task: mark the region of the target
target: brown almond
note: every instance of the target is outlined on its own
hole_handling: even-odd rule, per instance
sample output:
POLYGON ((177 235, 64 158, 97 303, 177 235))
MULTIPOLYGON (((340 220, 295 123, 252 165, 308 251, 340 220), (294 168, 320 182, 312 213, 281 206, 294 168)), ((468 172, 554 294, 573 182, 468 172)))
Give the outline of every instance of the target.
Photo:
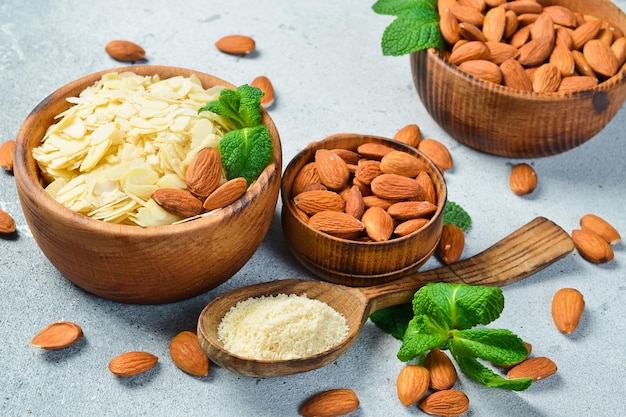
POLYGON ((429 221, 429 219, 423 218, 418 218, 414 219, 411 219, 404 221, 397 225, 395 229, 394 228, 394 233, 399 236, 405 236, 415 232, 425 226, 429 221))
POLYGON ((345 212, 350 215, 357 219, 361 219, 365 210, 365 207, 361 191, 359 187, 353 185, 346 194, 345 201, 345 212))
POLYGON ((0 234, 10 234, 16 232, 16 225, 14 220, 10 214, 4 210, 0 210, 0 234))
POLYGON ((486 4, 484 0, 457 0, 459 5, 473 8, 482 13, 486 8, 486 4))
POLYGON ((425 171, 421 171, 415 179, 421 186, 424 191, 424 200, 434 205, 438 204, 437 203, 437 195, 432 179, 429 174, 425 171))
POLYGON ((538 67, 534 75, 532 84, 533 86, 533 91, 540 93, 554 92, 557 90, 561 80, 561 73, 558 67, 551 63, 547 63, 538 67))
POLYGON ((429 351, 424 360, 424 366, 428 369, 430 376, 430 388, 436 391, 446 390, 452 388, 455 384, 458 378, 457 371, 448 355, 440 349, 434 348, 429 351))
POLYGON ((354 237, 359 235, 363 232, 365 227, 362 222, 348 214, 336 211, 321 211, 310 217, 308 225, 317 230, 336 236, 346 238, 354 237))
POLYGON ((536 39, 544 37, 550 38, 554 44, 555 36, 554 23, 552 18, 549 14, 541 13, 537 18, 531 26, 530 32, 531 34, 531 39, 536 39))
POLYGON ((440 14, 440 30, 442 35, 444 39, 448 44, 453 45, 460 40, 460 32, 459 23, 457 19, 453 13, 447 8, 440 14))
POLYGON ((155 366, 158 361, 158 357, 147 352, 137 351, 131 351, 120 355, 114 358, 110 361, 108 366, 110 371, 114 374, 121 377, 128 377, 140 374, 149 370, 155 366))
POLYGON ((189 164, 185 173, 185 178, 188 191, 197 197, 201 198, 205 198, 217 188, 220 183, 222 176, 222 165, 220 153, 216 148, 202 148, 192 159, 189 164))
POLYGON ((387 212, 387 211, 379 207, 370 207, 363 213, 361 220, 365 228, 367 235, 375 242, 381 242, 389 240, 394 230, 394 222, 392 217, 387 212))
POLYGON ((566 47, 560 44, 556 44, 549 58, 549 63, 555 66, 559 71, 562 77, 566 77, 570 76, 574 73, 575 69, 575 62, 572 54, 570 50, 566 47))
POLYGON ((176 335, 171 341, 169 346, 169 350, 171 358, 178 368, 187 373, 194 376, 202 377, 208 375, 209 365, 209 360, 206 354, 201 347, 198 339, 196 333, 189 331, 183 331, 176 335))
POLYGON ((256 45, 255 41, 251 37, 243 35, 229 35, 219 39, 215 44, 216 48, 222 52, 229 54, 238 55, 245 55, 251 53, 256 50, 256 45))
POLYGON ((386 210, 392 205, 398 202, 398 200, 394 200, 384 199, 374 195, 363 196, 363 201, 365 208, 376 207, 380 207, 386 210))
POLYGON ((572 239, 576 248, 582 257, 593 263, 600 264, 610 262, 614 257, 614 252, 609 243, 596 233, 583 229, 573 230, 571 234, 572 239))
POLYGON ((347 149, 338 148, 330 150, 333 152, 346 162, 346 164, 351 165, 356 165, 361 158, 361 156, 357 153, 347 149))
POLYGON ((487 40, 482 32, 481 28, 468 22, 459 23, 459 33, 462 39, 473 41, 477 41, 486 42, 487 40))
POLYGON ((479 41, 471 41, 466 43, 465 43, 454 50, 451 54, 448 59, 449 62, 455 65, 459 65, 464 62, 472 60, 481 60, 488 59, 490 55, 490 51, 488 47, 485 42, 479 41))
POLYGON ((541 37, 543 38, 532 39, 519 48, 520 53, 517 59, 524 67, 534 67, 540 65, 548 59, 551 53, 555 39, 548 37, 541 37))
POLYGON ((517 14, 535 13, 537 14, 542 12, 543 6, 538 2, 534 0, 516 0, 514 1, 510 1, 503 4, 502 5, 505 9, 514 11, 517 14))
POLYGON ((8 140, 0 145, 0 166, 7 171, 13 171, 14 156, 15 140, 8 140))
POLYGON ((387 174, 396 174, 408 177, 415 177, 426 168, 426 163, 414 156, 406 152, 400 151, 395 151, 389 153, 382 158, 380 162, 380 172, 387 174))
POLYGON ((321 211, 332 211, 343 212, 345 209, 345 201, 338 193, 328 190, 313 190, 303 192, 294 197, 294 202, 296 206, 308 215, 312 215, 321 211))
POLYGON ((503 84, 504 85, 511 88, 522 91, 532 91, 532 83, 525 71, 523 66, 515 59, 509 59, 500 64, 500 69, 502 74, 503 84))
POLYGON ((424 191, 420 185, 415 179, 409 178, 401 175, 393 174, 381 174, 372 180, 371 185, 372 192, 377 196, 384 199, 395 200, 399 200, 417 198, 424 195, 424 191))
POLYGON ((569 8, 559 5, 551 5, 543 8, 543 12, 551 17, 554 23, 554 24, 571 28, 575 28, 577 25, 577 20, 575 14, 569 8))
POLYGON ((393 139, 400 142, 412 147, 417 148, 418 144, 421 139, 421 132, 419 126, 416 124, 408 124, 402 128, 394 135, 393 139))
POLYGON ((586 76, 597 78, 596 74, 591 68, 587 62, 582 52, 577 50, 572 50, 572 55, 574 59, 576 71, 579 75, 586 76))
POLYGON ((540 15, 539 13, 523 13, 518 15, 518 25, 521 27, 527 27, 532 30, 532 26, 536 21, 540 15))
POLYGON ((235 202, 245 194, 248 186, 246 179, 242 177, 238 177, 230 180, 220 186, 209 195, 205 200, 203 204, 204 209, 208 211, 223 208, 235 202))
POLYGON ((458 0, 438 0, 437 2, 437 6, 439 15, 442 15, 447 8, 458 5, 458 0))
POLYGON ((510 189, 517 195, 524 195, 532 193, 536 188, 538 181, 535 170, 528 163, 519 163, 514 165, 510 173, 509 182, 510 189))
POLYGON ((381 168, 380 170, 381 161, 368 159, 363 159, 358 162, 357 167, 355 173, 355 178, 363 184, 367 185, 371 184, 372 180, 381 174, 381 168))
POLYGON ((204 212, 203 204, 201 200, 200 200, 188 191, 174 188, 164 188, 155 190, 150 197, 160 206, 167 211, 181 217, 186 218, 198 215, 204 212))
POLYGON ((509 39, 509 44, 519 49, 524 45, 530 40, 530 29, 527 25, 518 29, 509 39))
POLYGON ((498 65, 490 61, 484 60, 472 60, 463 62, 459 65, 459 69, 473 76, 495 84, 500 84, 502 80, 502 75, 498 66, 498 65))
POLYGON ((577 290, 573 288, 562 288, 555 293, 552 300, 552 307, 551 309, 553 320, 558 330, 566 334, 571 334, 577 327, 584 311, 585 304, 583 295, 577 290))
POLYGON ((602 25, 601 21, 597 20, 588 21, 577 27, 571 34, 572 38, 573 48, 577 50, 581 49, 586 43, 596 37, 602 25))
POLYGON ((452 157, 447 147, 442 143, 434 139, 423 139, 418 146, 418 150, 433 162, 442 172, 453 167, 453 162, 452 157))
POLYGON ((607 77, 610 77, 616 74, 618 69, 618 64, 617 59, 610 46, 609 46, 600 40, 596 39, 589 40, 591 41, 586 42, 583 48, 583 55, 593 71, 607 77))
POLYGON ((615 55, 617 61, 618 67, 622 67, 626 61, 626 37, 620 37, 615 40, 611 45, 611 49, 615 55))
POLYGON ((511 45, 507 43, 501 42, 486 42, 487 47, 489 48, 490 52, 489 60, 494 63, 498 65, 509 59, 515 59, 519 54, 519 50, 511 45))
POLYGON ((145 57, 145 52, 143 48, 137 44, 126 40, 113 40, 108 43, 105 47, 105 51, 114 59, 118 61, 126 62, 130 62, 137 61, 145 57))
POLYGON ((505 30, 503 36, 504 39, 509 39, 517 30, 519 26, 519 23, 517 15, 514 11, 510 10, 505 10, 506 23, 505 24, 505 30))
POLYGON ((356 394, 353 390, 344 388, 332 389, 318 393, 308 398, 301 406, 299 410, 300 415, 307 417, 334 417, 347 414, 356 410, 359 406, 359 400, 356 394))
POLYGON ((419 365, 407 365, 398 374, 396 382, 396 388, 398 397, 402 404, 406 406, 410 406, 420 400, 428 390, 430 377, 428 369, 419 365))
POLYGON ((387 212, 395 219, 402 221, 418 218, 423 218, 431 216, 437 209, 438 207, 426 201, 401 201, 392 204, 387 208, 387 212))
POLYGON ((261 106, 266 109, 272 106, 274 102, 275 98, 274 87, 270 80, 267 76, 258 76, 252 81, 250 85, 259 88, 264 94, 260 101, 261 106))
POLYGON ((478 27, 482 27, 485 17, 480 11, 472 7, 462 6, 457 4, 449 7, 450 12, 456 17, 459 22, 466 22, 478 27))
POLYGON ((596 77, 584 76, 570 76, 562 79, 559 85, 558 92, 572 92, 585 90, 593 87, 598 84, 598 80, 596 77))
POLYGON ((449 265, 459 260, 464 250, 464 234, 462 229, 452 224, 447 224, 443 226, 441 237, 436 249, 437 256, 444 264, 449 265))
POLYGON ((315 183, 322 184, 318 174, 315 162, 309 162, 302 167, 295 177, 292 186, 292 196, 295 196, 301 193, 307 185, 315 183))
POLYGON ((445 417, 453 417, 460 416, 466 413, 469 408, 469 399, 464 393, 458 390, 445 390, 435 392, 429 395, 419 404, 419 408, 426 413, 433 415, 445 417))
POLYGON ((488 42, 499 42, 503 39, 506 26, 506 10, 501 7, 490 8, 485 15, 482 30, 488 42))
POLYGON ((532 378, 535 382, 546 378, 556 373, 557 371, 557 365, 550 359, 546 357, 534 357, 527 359, 510 369, 507 373, 507 378, 511 379, 522 378, 532 378))
POLYGON ((621 241, 621 237, 619 233, 611 224, 601 217, 594 214, 585 214, 580 220, 580 225, 583 230, 587 230, 595 233, 604 239, 608 243, 611 245, 617 244, 621 241))
POLYGON ((345 161, 335 153, 330 150, 324 149, 320 149, 315 152, 315 160, 317 171, 322 184, 332 190, 342 190, 346 186, 350 176, 350 171, 345 161))
POLYGON ((48 350, 55 350, 67 348, 75 343, 82 338, 83 334, 81 327, 74 323, 65 321, 51 323, 34 336, 31 342, 33 346, 48 350))
POLYGON ((569 50, 573 50, 573 41, 571 35, 571 31, 563 27, 557 27, 555 30, 555 45, 559 45, 564 47, 569 50))
POLYGON ((610 47, 612 45, 613 41, 613 33, 607 28, 601 28, 597 35, 596 39, 600 40, 604 43, 610 47))
POLYGON ((368 142, 358 146, 357 152, 365 158, 373 159, 377 160, 381 160, 383 156, 390 152, 396 150, 389 146, 383 144, 372 142, 368 142))

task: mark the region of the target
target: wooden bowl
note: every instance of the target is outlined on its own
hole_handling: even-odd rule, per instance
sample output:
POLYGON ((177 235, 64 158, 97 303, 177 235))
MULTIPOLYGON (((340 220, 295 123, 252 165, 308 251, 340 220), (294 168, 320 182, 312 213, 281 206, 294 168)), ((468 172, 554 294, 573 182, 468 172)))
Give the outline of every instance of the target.
POLYGON ((337 134, 318 142, 311 143, 291 160, 284 173, 281 191, 282 205, 282 228, 291 251, 300 263, 321 279, 336 283, 353 286, 368 286, 387 282, 416 272, 432 255, 440 238, 443 225, 443 212, 447 197, 447 190, 442 174, 429 159, 414 148, 392 140, 375 136, 352 134, 337 134), (313 160, 316 150, 340 148, 354 150, 361 144, 368 142, 380 143, 408 153, 424 161, 437 193, 437 211, 423 228, 404 237, 394 238, 384 242, 363 242, 335 237, 312 228, 296 214, 292 201, 292 188, 295 177, 302 167, 313 160))
POLYGON ((19 130, 16 142, 14 170, 19 198, 26 220, 37 243, 46 257, 66 278, 85 290, 107 299, 129 303, 152 304, 173 302, 201 294, 225 282, 247 262, 259 246, 269 227, 275 211, 281 179, 282 151, 278 133, 273 122, 267 113, 263 112, 263 122, 269 129, 274 147, 273 160, 243 197, 231 205, 202 218, 174 225, 146 227, 113 224, 91 219, 64 207, 47 194, 40 182, 40 172, 32 153, 55 116, 70 107, 65 98, 75 96, 110 71, 131 71, 140 75, 159 74, 162 79, 180 75, 187 77, 195 74, 206 87, 217 85, 234 88, 232 84, 215 77, 188 69, 160 66, 134 66, 98 72, 78 79, 62 87, 43 100, 27 118, 19 130))
MULTIPOLYGON (((613 77, 588 90, 574 93, 554 93, 544 94, 523 92, 488 82, 468 75, 443 59, 441 53, 433 49, 416 52, 411 55, 411 67, 414 83, 420 98, 428 112, 443 129, 459 142, 488 154, 518 158, 541 157, 561 153, 578 146, 590 139, 606 126, 621 107, 626 97, 626 66, 622 67, 613 77)), ((626 15, 617 7, 607 0, 550 0, 551 4, 565 6, 573 10, 609 21, 626 33, 626 15)))

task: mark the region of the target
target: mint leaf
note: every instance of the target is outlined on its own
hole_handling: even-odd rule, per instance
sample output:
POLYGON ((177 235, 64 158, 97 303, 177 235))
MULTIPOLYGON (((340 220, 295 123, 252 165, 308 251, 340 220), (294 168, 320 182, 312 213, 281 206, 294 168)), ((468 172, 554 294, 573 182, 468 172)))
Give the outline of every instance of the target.
POLYGON ((378 327, 382 330, 390 334, 396 338, 402 340, 406 331, 408 324, 413 317, 413 312, 411 303, 404 303, 399 305, 386 308, 374 313, 370 316, 370 320, 378 327))
POLYGON ((518 391, 526 390, 533 382, 532 378, 526 378, 508 379, 496 374, 491 370, 482 364, 476 359, 472 357, 466 356, 457 352, 455 346, 451 345, 450 347, 450 351, 462 372, 470 378, 488 387, 492 387, 508 389, 518 391))
POLYGON ((198 114, 204 111, 209 111, 229 118, 237 129, 241 129, 245 127, 253 127, 261 124, 262 119, 260 101, 264 94, 259 88, 244 84, 235 90, 227 89, 221 90, 218 100, 209 103, 198 110, 198 114))
POLYGON ((397 355, 400 360, 406 362, 427 351, 433 348, 445 348, 449 338, 448 329, 439 325, 440 324, 430 319, 429 316, 421 315, 413 318, 409 323, 400 349, 397 355))
POLYGON ((239 177, 244 177, 247 181, 249 185, 258 177, 266 166, 271 162, 272 156, 272 144, 269 131, 264 125, 258 125, 228 132, 222 139, 219 144, 218 150, 219 150, 225 175, 228 180, 239 177))
POLYGON ((425 3, 432 8, 436 8, 437 0, 378 0, 372 7, 373 11, 378 14, 385 15, 392 15, 397 16, 403 12, 407 10, 412 9, 419 7, 421 3, 425 3))
POLYGON ((452 224, 460 228, 465 232, 471 225, 471 219, 468 213, 458 204, 452 201, 448 200, 446 204, 444 209, 443 224, 452 224))
POLYGON ((399 56, 412 53, 419 50, 433 47, 440 49, 444 47, 443 38, 440 31, 438 14, 435 8, 426 3, 420 2, 415 7, 404 11, 387 27, 383 33, 381 44, 383 55, 388 56, 399 56))
POLYGON ((473 286, 462 284, 453 287, 450 302, 453 327, 457 329, 468 329, 479 324, 485 325, 499 317, 504 307, 504 297, 501 289, 497 287, 473 286))
POLYGON ((505 365, 510 365, 521 362, 528 354, 527 349, 522 339, 507 329, 468 329, 466 330, 454 330, 451 344, 453 344, 455 351, 467 356, 477 357, 496 364, 505 365))

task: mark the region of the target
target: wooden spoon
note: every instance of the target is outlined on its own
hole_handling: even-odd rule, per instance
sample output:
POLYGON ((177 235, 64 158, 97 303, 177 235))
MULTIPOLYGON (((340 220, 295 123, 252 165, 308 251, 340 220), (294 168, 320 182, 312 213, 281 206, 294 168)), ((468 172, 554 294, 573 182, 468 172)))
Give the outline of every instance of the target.
POLYGON ((314 280, 292 279, 279 280, 243 287, 224 294, 214 299, 203 310, 198 321, 198 337, 201 345, 211 360, 222 367, 241 374, 259 377, 282 376, 304 372, 318 368, 333 362, 350 348, 356 340, 362 326, 373 312, 388 307, 411 301, 415 292, 428 282, 466 283, 474 285, 503 286, 523 279, 539 271, 568 254, 574 247, 572 240, 566 232, 548 219, 538 217, 481 253, 457 263, 423 272, 388 283, 367 287, 351 287, 314 280), (320 354, 295 360, 257 360, 240 357, 225 350, 217 335, 217 329, 224 315, 238 302, 253 297, 282 294, 306 294, 309 298, 321 300, 342 314, 348 322, 349 330, 347 337, 338 345, 320 354))

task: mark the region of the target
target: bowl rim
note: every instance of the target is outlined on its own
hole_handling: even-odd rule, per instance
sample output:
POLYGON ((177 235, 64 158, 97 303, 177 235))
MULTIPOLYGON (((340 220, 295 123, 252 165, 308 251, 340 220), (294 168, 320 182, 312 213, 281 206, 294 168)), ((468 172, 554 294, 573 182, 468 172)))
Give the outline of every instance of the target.
POLYGON ((32 155, 24 155, 30 129, 38 122, 38 112, 55 102, 66 99, 74 94, 68 94, 78 88, 84 89, 99 80, 104 74, 113 73, 133 72, 142 75, 159 75, 163 80, 178 75, 186 77, 196 75, 216 83, 213 85, 222 85, 227 88, 236 88, 233 84, 215 76, 199 71, 181 67, 152 65, 136 65, 116 67, 91 73, 80 77, 60 87, 41 100, 23 122, 16 137, 14 174, 17 182, 21 183, 23 192, 28 193, 31 199, 37 202, 41 209, 50 213, 55 212, 67 223, 82 230, 118 236, 139 237, 155 237, 173 234, 182 234, 200 228, 218 225, 221 219, 230 218, 235 215, 256 199, 272 182, 274 177, 280 174, 282 162, 282 147, 279 135, 271 118, 266 110, 261 108, 263 123, 274 132, 274 148, 272 161, 239 200, 224 208, 205 213, 202 217, 174 224, 143 227, 138 225, 117 224, 94 219, 73 211, 58 202, 46 192, 39 180, 32 177, 26 164, 26 160, 32 159, 32 155))
POLYGON ((303 226, 312 232, 319 234, 333 241, 365 248, 370 247, 394 245, 398 245, 414 238, 416 233, 424 228, 431 225, 438 217, 443 215, 447 201, 447 186, 444 175, 438 167, 424 154, 416 148, 390 138, 376 135, 353 133, 338 133, 326 137, 318 141, 311 142, 303 149, 298 152, 290 161, 285 170, 295 169, 295 165, 305 158, 306 153, 311 151, 326 143, 330 143, 332 140, 355 137, 366 138, 368 143, 371 138, 374 142, 385 143, 391 143, 393 147, 397 147, 405 151, 417 153, 423 157, 429 165, 432 172, 435 172, 440 181, 443 192, 443 197, 442 204, 439 204, 436 211, 429 220, 422 228, 407 235, 393 238, 385 241, 379 242, 362 241, 338 237, 315 229, 305 222, 298 216, 290 202, 292 200, 291 189, 287 190, 288 185, 284 180, 284 174, 281 188, 282 208, 288 210, 292 216, 303 226))

